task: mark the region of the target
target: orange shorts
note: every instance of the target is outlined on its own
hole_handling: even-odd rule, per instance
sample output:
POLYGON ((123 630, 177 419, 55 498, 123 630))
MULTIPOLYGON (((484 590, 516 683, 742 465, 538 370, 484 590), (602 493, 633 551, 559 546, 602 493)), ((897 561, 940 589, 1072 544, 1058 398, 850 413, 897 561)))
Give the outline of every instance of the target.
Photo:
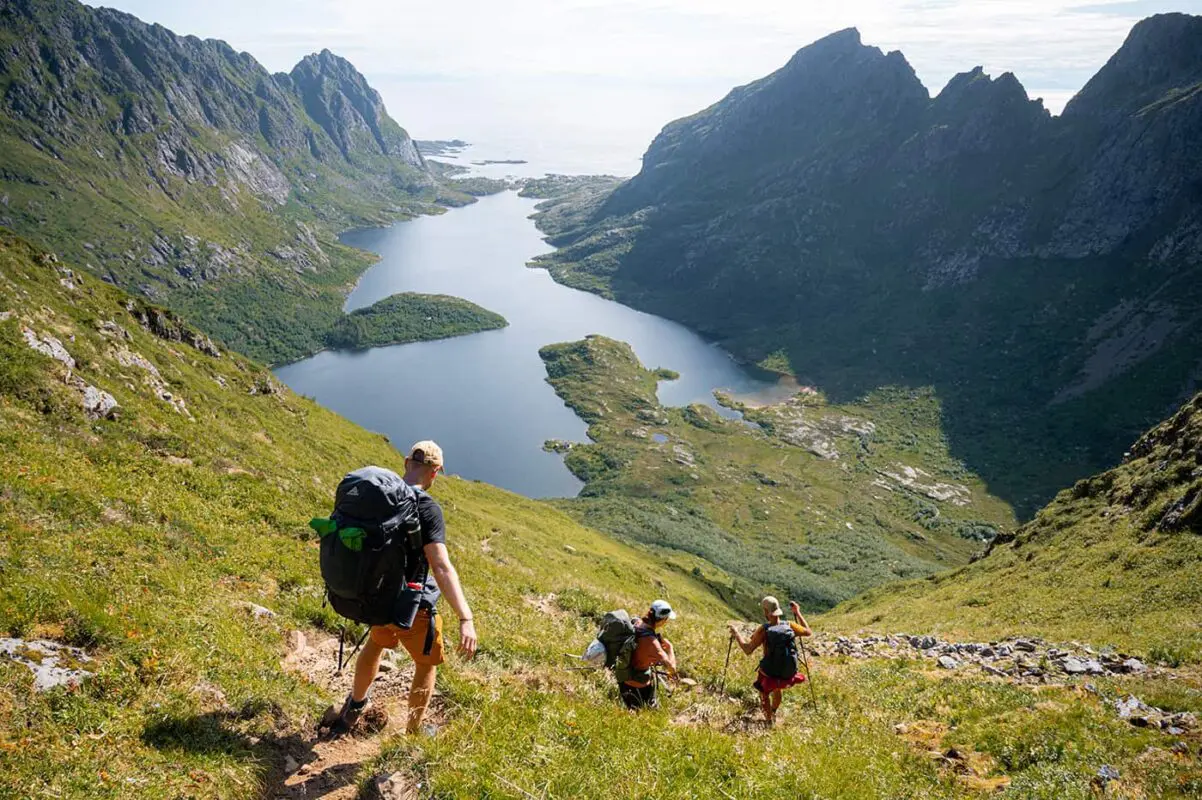
POLYGON ((429 610, 420 610, 411 628, 407 630, 394 625, 373 626, 370 631, 370 638, 373 643, 385 649, 395 649, 401 644, 416 664, 435 666, 445 662, 441 615, 432 615, 429 610), (432 623, 434 627, 432 643, 428 654, 423 653, 432 623))

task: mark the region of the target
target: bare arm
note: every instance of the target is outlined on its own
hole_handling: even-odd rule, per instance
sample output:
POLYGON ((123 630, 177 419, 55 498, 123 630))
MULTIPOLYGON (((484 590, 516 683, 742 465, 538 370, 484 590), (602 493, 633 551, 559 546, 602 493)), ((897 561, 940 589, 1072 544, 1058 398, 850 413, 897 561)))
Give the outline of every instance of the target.
POLYGON ((473 658, 477 647, 477 639, 471 610, 462 589, 457 571, 451 562, 445 544, 438 542, 425 545, 424 552, 429 567, 441 592, 447 599, 460 621, 459 651, 469 658, 473 658))
POLYGON ((671 672, 675 673, 677 669, 677 664, 673 646, 670 641, 665 638, 662 643, 656 642, 657 651, 656 655, 660 662, 667 666, 671 672))
POLYGON ((757 629, 756 633, 749 639, 744 639, 737 626, 733 623, 728 626, 732 637, 737 643, 743 652, 747 655, 753 654, 762 642, 762 638, 761 629, 757 629))
POLYGON ((801 627, 800 635, 805 636, 812 636, 812 630, 801 613, 799 604, 792 600, 790 603, 791 610, 797 623, 801 627))

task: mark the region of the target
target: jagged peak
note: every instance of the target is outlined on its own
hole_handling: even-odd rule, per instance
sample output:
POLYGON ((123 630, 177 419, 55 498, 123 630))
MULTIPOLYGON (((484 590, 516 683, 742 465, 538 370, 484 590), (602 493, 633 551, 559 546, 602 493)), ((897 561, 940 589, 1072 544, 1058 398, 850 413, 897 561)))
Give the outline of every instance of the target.
POLYGON ((927 94, 912 66, 900 51, 883 52, 879 47, 864 44, 859 29, 852 27, 835 32, 799 49, 783 67, 771 76, 769 80, 805 75, 809 79, 814 75, 845 73, 849 63, 874 71, 894 72, 901 76, 903 83, 911 83, 920 88, 923 95, 927 94))
POLYGON ((969 71, 957 74, 948 83, 935 99, 935 108, 959 107, 966 105, 974 106, 1030 103, 1042 107, 1041 101, 1031 101, 1023 85, 1013 72, 1006 72, 996 78, 992 78, 980 65, 969 71))
POLYGON ((1202 17, 1183 13, 1167 13, 1149 17, 1136 24, 1119 50, 1070 102, 1064 112, 1064 117, 1128 113, 1153 101, 1171 89, 1202 82, 1202 17))
POLYGON ((357 69, 349 60, 326 48, 317 53, 312 53, 303 57, 293 69, 291 74, 295 75, 299 69, 321 73, 335 72, 342 73, 348 73, 356 77, 363 77, 357 69))
POLYGON ((867 46, 863 44, 861 35, 857 28, 851 27, 830 34, 800 48, 792 57, 785 68, 816 59, 829 59, 841 55, 858 54, 864 51, 874 51, 881 56, 879 48, 867 46))

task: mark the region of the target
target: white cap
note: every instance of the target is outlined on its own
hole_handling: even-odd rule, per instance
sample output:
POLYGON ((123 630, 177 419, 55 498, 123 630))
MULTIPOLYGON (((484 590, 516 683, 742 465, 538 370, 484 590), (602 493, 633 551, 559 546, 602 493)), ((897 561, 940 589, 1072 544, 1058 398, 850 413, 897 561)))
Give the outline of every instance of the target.
POLYGON ((651 604, 650 609, 653 617, 658 620, 669 619, 675 619, 677 615, 668 602, 661 600, 656 600, 651 604))

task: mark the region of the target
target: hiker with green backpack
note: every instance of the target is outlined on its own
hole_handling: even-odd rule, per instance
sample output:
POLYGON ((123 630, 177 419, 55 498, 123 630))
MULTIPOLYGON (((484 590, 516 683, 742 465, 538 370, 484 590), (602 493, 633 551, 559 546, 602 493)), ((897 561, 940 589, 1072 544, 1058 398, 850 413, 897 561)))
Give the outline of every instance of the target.
POLYGON ((626 708, 632 710, 658 707, 656 666, 666 666, 670 675, 675 675, 677 664, 673 644, 661 633, 665 626, 678 615, 665 600, 655 600, 642 618, 633 618, 624 610, 615 610, 604 615, 599 632, 582 657, 586 663, 611 669, 618 684, 619 695, 626 708))
POLYGON ((751 655, 762 646, 763 652, 754 686, 761 695, 761 705, 767 724, 772 725, 783 698, 782 690, 805 682, 808 678, 798 670, 798 656, 797 637, 812 635, 812 631, 801 614, 799 604, 790 601, 791 610, 797 622, 786 622, 779 602, 775 597, 767 596, 760 603, 767 622, 759 626, 749 639, 745 639, 735 624, 729 624, 731 637, 740 647, 746 655, 751 655))
POLYGON ((442 626, 435 604, 444 593, 459 620, 459 652, 470 660, 478 645, 472 614, 446 547, 446 529, 442 509, 427 492, 444 466, 442 449, 431 440, 415 443, 405 461, 405 477, 374 465, 349 473, 338 486, 332 517, 311 520, 310 525, 321 537, 321 570, 331 607, 344 618, 369 626, 355 668, 352 689, 340 709, 331 705, 318 726, 336 736, 352 731, 370 706, 369 696, 384 650, 403 645, 416 665, 408 699, 407 733, 418 733, 433 693, 437 666, 444 661, 442 626))

